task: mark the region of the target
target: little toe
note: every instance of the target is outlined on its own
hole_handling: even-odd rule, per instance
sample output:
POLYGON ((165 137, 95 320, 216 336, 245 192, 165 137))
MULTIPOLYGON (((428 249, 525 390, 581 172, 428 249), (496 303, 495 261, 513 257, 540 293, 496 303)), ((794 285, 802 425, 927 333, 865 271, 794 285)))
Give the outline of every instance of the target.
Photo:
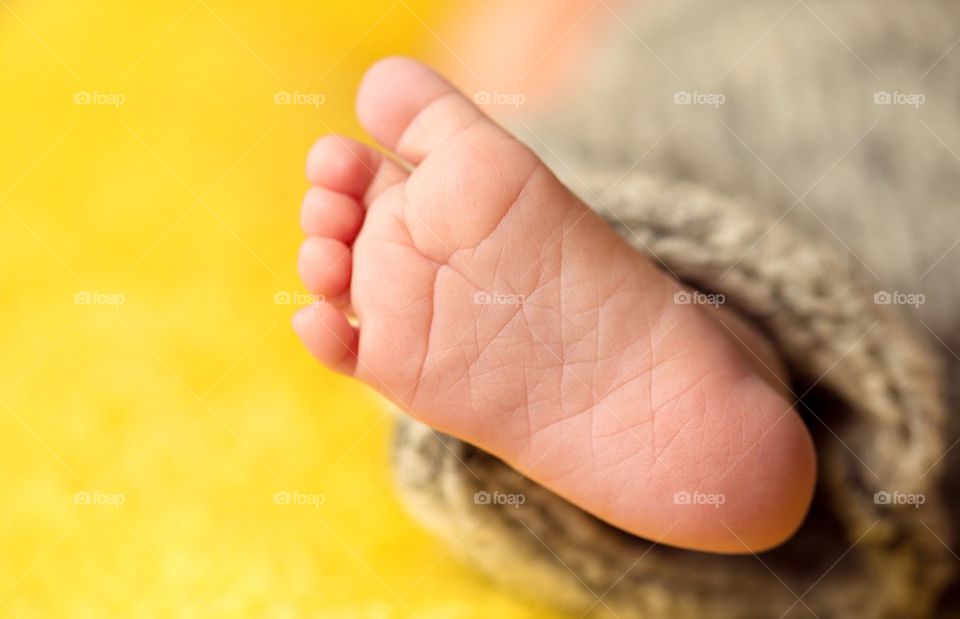
POLYGON ((346 244, 335 239, 320 237, 308 237, 301 246, 298 263, 298 267, 301 278, 310 292, 332 299, 343 296, 347 291, 351 280, 352 262, 351 250, 346 244))
POLYGON ((311 354, 326 366, 335 371, 353 376, 357 362, 358 332, 341 311, 326 303, 317 303, 302 309, 293 316, 293 328, 311 354))

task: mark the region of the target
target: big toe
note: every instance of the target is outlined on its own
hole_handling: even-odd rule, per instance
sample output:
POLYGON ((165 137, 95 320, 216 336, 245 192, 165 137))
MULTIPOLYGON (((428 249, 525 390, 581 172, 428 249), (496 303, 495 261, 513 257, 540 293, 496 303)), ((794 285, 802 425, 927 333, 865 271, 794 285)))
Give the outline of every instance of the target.
POLYGON ((379 142, 416 166, 405 187, 405 200, 411 205, 402 214, 414 244, 427 256, 443 263, 459 249, 475 247, 499 225, 508 210, 518 206, 529 209, 534 216, 541 211, 541 204, 572 204, 569 194, 532 152, 482 113, 471 101, 433 70, 413 60, 396 57, 380 61, 367 72, 358 94, 358 114, 363 125, 379 142))
POLYGON ((400 57, 390 57, 378 62, 368 70, 361 84, 357 100, 357 113, 363 127, 383 145, 413 164, 418 164, 432 151, 466 128, 479 122, 487 122, 491 128, 496 127, 468 99, 443 77, 428 67, 412 59, 400 57))

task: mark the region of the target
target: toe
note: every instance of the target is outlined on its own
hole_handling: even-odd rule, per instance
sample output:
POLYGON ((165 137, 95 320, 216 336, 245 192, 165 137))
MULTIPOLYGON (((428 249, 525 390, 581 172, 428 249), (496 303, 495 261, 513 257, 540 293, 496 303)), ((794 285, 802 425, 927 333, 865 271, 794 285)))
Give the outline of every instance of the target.
POLYGON ((328 298, 342 297, 346 292, 350 283, 352 266, 351 249, 342 242, 334 239, 321 237, 308 237, 301 247, 298 264, 300 275, 308 290, 328 298))
POLYGON ((369 207, 376 198, 387 189, 397 184, 406 180, 411 174, 395 161, 386 155, 381 155, 380 165, 373 180, 370 184, 366 193, 362 201, 365 207, 369 207))
POLYGON ((381 154, 370 147, 354 140, 341 136, 332 135, 321 138, 311 149, 307 159, 306 171, 308 180, 315 185, 358 198, 363 198, 380 165, 381 154))
POLYGON ((367 71, 360 88, 357 101, 357 113, 362 124, 379 142, 413 164, 418 164, 430 152, 450 138, 476 123, 487 123, 491 129, 500 130, 479 111, 471 102, 440 75, 417 61, 400 57, 391 57, 378 62, 367 71))
POLYGON ((305 195, 301 212, 301 225, 306 235, 331 238, 350 244, 356 237, 363 222, 364 210, 356 198, 321 187, 310 187, 305 195))
POLYGON ((354 373, 357 361, 358 333, 357 329, 351 325, 343 313, 329 304, 319 303, 302 309, 293 317, 293 328, 311 354, 326 366, 335 371, 350 375, 354 373))
POLYGON ((366 207, 381 193, 389 187, 407 179, 410 173, 400 164, 372 147, 346 137, 333 135, 321 138, 311 149, 307 159, 306 170, 308 180, 318 188, 345 195, 354 199, 366 207))

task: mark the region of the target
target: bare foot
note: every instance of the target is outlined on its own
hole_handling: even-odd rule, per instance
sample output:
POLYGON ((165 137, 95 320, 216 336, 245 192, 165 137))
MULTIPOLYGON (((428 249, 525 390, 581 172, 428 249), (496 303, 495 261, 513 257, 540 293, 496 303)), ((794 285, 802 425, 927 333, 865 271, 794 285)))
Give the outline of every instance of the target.
POLYGON ((307 307, 295 316, 294 327, 308 348, 324 365, 366 382, 426 424, 484 448, 578 506, 631 533, 681 547, 735 553, 767 549, 785 540, 798 527, 809 505, 815 476, 815 457, 807 430, 787 400, 765 380, 715 316, 702 306, 674 302, 683 287, 626 244, 573 194, 524 146, 492 122, 435 72, 412 60, 392 57, 377 64, 366 75, 358 96, 358 118, 378 142, 412 167, 411 173, 386 154, 343 137, 321 138, 308 157, 308 176, 313 185, 304 203, 303 224, 309 237, 301 250, 300 271, 309 288, 332 301, 307 307), (359 328, 349 321, 345 312, 355 312, 359 328))

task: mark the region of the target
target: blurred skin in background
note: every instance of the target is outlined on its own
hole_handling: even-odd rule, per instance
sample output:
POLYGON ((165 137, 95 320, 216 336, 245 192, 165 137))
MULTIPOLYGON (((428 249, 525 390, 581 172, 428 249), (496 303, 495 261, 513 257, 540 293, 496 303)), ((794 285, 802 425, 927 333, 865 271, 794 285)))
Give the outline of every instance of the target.
POLYGON ((454 10, 446 33, 435 56, 441 59, 437 67, 466 92, 485 90, 506 93, 520 93, 525 96, 524 107, 533 112, 549 106, 553 97, 560 96, 579 83, 578 77, 590 70, 591 52, 606 30, 619 22, 614 12, 632 0, 491 0, 483 3, 463 3, 454 10))

